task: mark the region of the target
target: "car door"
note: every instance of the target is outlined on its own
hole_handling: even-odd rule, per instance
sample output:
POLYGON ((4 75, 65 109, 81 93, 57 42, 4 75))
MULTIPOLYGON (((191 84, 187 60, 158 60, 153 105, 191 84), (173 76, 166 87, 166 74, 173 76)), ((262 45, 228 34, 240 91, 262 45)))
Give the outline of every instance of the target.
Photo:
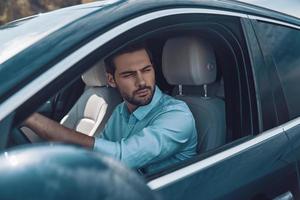
MULTIPOLYGON (((228 132, 230 136, 228 144, 220 148, 196 157, 183 165, 149 178, 148 185, 164 199, 252 199, 274 198, 289 191, 298 198, 296 167, 291 160, 291 148, 288 142, 288 138, 280 126, 276 117, 275 100, 274 93, 270 87, 266 87, 266 75, 272 72, 266 66, 250 23, 247 19, 247 15, 232 11, 219 9, 207 9, 207 5, 202 7, 198 5, 193 8, 194 1, 189 1, 189 6, 185 7, 183 2, 179 9, 176 5, 172 8, 171 4, 163 8, 149 9, 145 15, 137 6, 130 7, 130 3, 126 3, 121 13, 131 12, 135 9, 140 12, 131 13, 129 20, 118 21, 121 25, 113 27, 102 34, 96 36, 82 44, 65 57, 62 62, 58 62, 40 77, 31 82, 37 86, 42 77, 45 81, 37 89, 25 88, 17 93, 28 95, 21 99, 11 98, 1 105, 2 118, 6 117, 8 112, 4 106, 9 105, 13 102, 17 102, 11 110, 18 108, 19 113, 32 111, 36 109, 36 104, 40 104, 54 93, 53 89, 57 91, 67 82, 83 73, 88 67, 87 63, 99 56, 103 56, 131 40, 148 36, 155 31, 159 31, 168 27, 172 29, 175 23, 195 27, 200 23, 205 26, 208 20, 214 20, 218 25, 211 28, 219 27, 236 29, 238 33, 243 33, 238 37, 232 31, 227 31, 226 37, 224 31, 217 29, 213 29, 220 37, 231 38, 230 40, 223 40, 230 46, 241 49, 242 54, 236 54, 237 65, 234 76, 227 72, 228 77, 224 81, 227 92, 225 96, 230 99, 227 106, 230 120, 228 132), (236 38, 240 38, 241 42, 235 42, 236 38)), ((58 43, 59 48, 69 41, 67 42, 58 43)), ((227 65, 226 70, 234 67, 231 65, 227 65)), ((71 32, 76 24, 75 22, 69 31, 71 32)), ((148 6, 143 2, 141 6, 148 6)))
MULTIPOLYGON (((299 186, 297 172, 297 165, 294 161, 294 152, 288 136, 281 125, 284 121, 285 114, 283 108, 281 117, 276 105, 284 102, 280 88, 280 82, 276 74, 276 70, 270 66, 267 56, 260 47, 262 41, 258 41, 256 33, 249 19, 241 19, 249 53, 252 65, 253 80, 255 87, 255 98, 257 102, 259 130, 261 134, 254 136, 244 137, 229 144, 218 151, 207 156, 201 154, 198 158, 198 161, 191 162, 189 165, 157 178, 150 178, 148 185, 166 199, 271 199, 275 198, 282 199, 299 199, 299 186)), ((251 79, 248 79, 248 84, 251 84, 251 79)), ((245 100, 242 104, 249 104, 245 100)))
POLYGON ((299 166, 300 156, 299 152, 300 144, 300 123, 299 119, 300 113, 300 91, 299 87, 300 79, 300 52, 299 54, 300 46, 300 27, 290 24, 275 24, 267 21, 253 20, 254 27, 260 41, 266 41, 261 45, 265 55, 268 55, 269 59, 268 59, 270 67, 276 71, 275 75, 279 81, 280 84, 278 88, 279 92, 277 96, 278 98, 276 105, 279 120, 280 119, 289 141, 292 148, 292 154, 294 157, 299 173, 299 166))
POLYGON ((159 193, 165 199, 258 199, 271 199, 287 192, 291 192, 295 198, 298 198, 298 191, 296 167, 290 160, 291 149, 288 144, 288 140, 281 128, 275 128, 253 139, 217 154, 189 165, 183 168, 153 180, 148 183, 151 188, 159 193))

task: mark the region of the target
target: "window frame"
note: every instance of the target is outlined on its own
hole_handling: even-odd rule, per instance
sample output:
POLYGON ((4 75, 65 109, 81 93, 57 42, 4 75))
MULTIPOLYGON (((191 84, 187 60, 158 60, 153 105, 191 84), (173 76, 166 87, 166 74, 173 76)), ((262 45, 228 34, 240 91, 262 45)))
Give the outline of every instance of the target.
MULTIPOLYGON (((137 18, 129 21, 101 35, 83 46, 59 62, 46 72, 31 82, 3 103, 0 106, 0 114, 2 110, 6 111, 0 115, 0 120, 9 112, 16 109, 18 113, 27 111, 27 113, 32 112, 36 109, 36 105, 41 105, 41 102, 45 102, 50 97, 55 94, 57 89, 61 89, 60 85, 67 85, 68 81, 82 73, 90 66, 97 61, 95 58, 105 56, 113 52, 109 52, 108 49, 113 49, 117 46, 121 49, 120 42, 123 40, 124 45, 128 45, 124 41, 121 34, 149 21, 163 18, 163 16, 157 16, 158 11, 140 16, 145 21, 141 21, 137 18), (14 100, 18 100, 7 108, 5 108, 8 104, 14 100), (130 28, 126 25, 133 23, 132 21, 136 22, 130 28), (37 83, 41 83, 38 88, 35 88, 37 83), (44 92, 49 95, 45 97, 44 92), (150 14, 153 18, 149 19, 150 14), (22 101, 17 99, 21 97, 22 101)), ((246 15, 232 12, 219 11, 215 10, 201 9, 202 8, 194 9, 168 9, 171 10, 176 10, 173 14, 168 13, 164 16, 177 15, 185 15, 184 11, 190 10, 192 14, 212 14, 216 16, 225 15, 232 17, 244 18, 248 17, 246 15)), ((197 162, 205 158, 205 155, 204 155, 191 162, 197 162)), ((25 115, 19 118, 19 122, 27 116, 25 115)), ((231 147, 226 146, 221 150, 226 149, 231 147)), ((219 152, 218 151, 214 151, 214 155, 219 152)), ((187 166, 192 163, 186 163, 187 166)))

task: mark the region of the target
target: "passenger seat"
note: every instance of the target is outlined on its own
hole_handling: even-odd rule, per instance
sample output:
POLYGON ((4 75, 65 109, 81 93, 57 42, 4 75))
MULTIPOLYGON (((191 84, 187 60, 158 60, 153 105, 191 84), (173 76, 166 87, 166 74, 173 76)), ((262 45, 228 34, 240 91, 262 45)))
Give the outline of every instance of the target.
POLYGON ((178 94, 175 95, 175 98, 185 101, 189 107, 195 119, 198 136, 198 146, 197 151, 200 153, 210 150, 225 144, 226 134, 225 109, 225 104, 223 100, 214 96, 208 96, 208 84, 213 84, 216 80, 217 69, 214 51, 211 45, 207 42, 195 36, 182 36, 169 39, 163 47, 162 64, 163 73, 168 83, 172 85, 178 85, 178 94), (195 95, 195 92, 190 94, 182 90, 182 86, 189 87, 193 87, 194 90, 198 88, 194 86, 203 87, 204 91, 204 95, 195 95))

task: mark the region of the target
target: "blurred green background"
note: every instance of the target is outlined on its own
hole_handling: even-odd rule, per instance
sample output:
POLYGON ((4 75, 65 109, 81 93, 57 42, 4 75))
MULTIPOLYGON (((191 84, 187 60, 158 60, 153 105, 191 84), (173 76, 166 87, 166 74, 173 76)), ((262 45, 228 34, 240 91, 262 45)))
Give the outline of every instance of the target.
POLYGON ((0 0, 0 25, 1 25, 10 21, 24 17, 32 15, 49 11, 64 7, 70 6, 78 4, 92 2, 96 0, 0 0))

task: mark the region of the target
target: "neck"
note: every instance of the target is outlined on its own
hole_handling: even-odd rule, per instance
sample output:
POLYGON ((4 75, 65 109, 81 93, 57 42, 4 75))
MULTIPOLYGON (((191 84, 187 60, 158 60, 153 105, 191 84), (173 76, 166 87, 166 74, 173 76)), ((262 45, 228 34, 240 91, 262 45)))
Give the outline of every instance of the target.
POLYGON ((138 106, 131 104, 125 101, 127 108, 129 112, 130 113, 134 112, 138 107, 138 106))

